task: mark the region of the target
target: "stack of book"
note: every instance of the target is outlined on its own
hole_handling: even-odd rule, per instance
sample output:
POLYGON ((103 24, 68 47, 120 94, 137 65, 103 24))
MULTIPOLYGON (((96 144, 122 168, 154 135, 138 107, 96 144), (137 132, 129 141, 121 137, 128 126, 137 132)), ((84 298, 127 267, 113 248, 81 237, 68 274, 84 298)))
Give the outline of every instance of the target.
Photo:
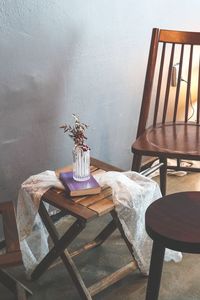
POLYGON ((62 174, 61 172, 59 178, 64 186, 67 193, 68 194, 71 196, 75 196, 88 195, 96 194, 100 193, 101 189, 100 185, 98 183, 93 176, 94 175, 90 175, 90 179, 89 179, 85 181, 77 181, 73 179, 73 172, 63 172, 62 174))

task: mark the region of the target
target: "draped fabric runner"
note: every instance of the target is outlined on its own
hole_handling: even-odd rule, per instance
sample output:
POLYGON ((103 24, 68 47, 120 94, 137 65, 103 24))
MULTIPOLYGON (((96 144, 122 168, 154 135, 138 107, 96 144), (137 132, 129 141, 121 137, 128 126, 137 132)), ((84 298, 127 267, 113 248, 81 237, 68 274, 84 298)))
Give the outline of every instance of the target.
MULTIPOLYGON (((155 200, 161 197, 159 186, 152 180, 135 172, 130 171, 122 173, 110 171, 95 176, 101 186, 109 186, 112 188, 113 198, 117 213, 126 235, 133 246, 133 253, 140 269, 143 274, 148 274, 151 251, 152 243, 151 239, 147 235, 145 229, 144 218, 145 212, 148 206, 155 200)), ((28 274, 33 271, 35 267, 48 252, 48 235, 38 213, 41 196, 51 187, 56 187, 60 189, 65 189, 56 176, 55 172, 51 171, 46 171, 39 174, 29 177, 22 185, 18 195, 17 214, 17 221, 20 243, 24 265, 28 274)), ((171 250, 166 249, 165 260, 173 260, 177 262, 182 259, 182 254, 171 250)), ((50 206, 46 206, 48 210, 50 206)))
MULTIPOLYGON (((125 234, 132 246, 134 256, 138 264, 140 270, 143 274, 148 275, 150 263, 152 245, 152 241, 145 231, 145 212, 148 206, 154 201, 161 197, 162 197, 159 186, 156 182, 149 178, 132 171, 124 172, 123 173, 111 171, 106 173, 105 173, 96 178, 101 186, 109 185, 112 189, 113 199, 118 216, 124 230, 125 234)), ((167 249, 165 250, 165 261, 173 260, 178 263, 182 258, 182 253, 167 249)))
MULTIPOLYGON (((20 244, 21 249, 22 253, 23 262, 28 274, 31 273, 36 266, 49 251, 48 244, 48 234, 45 227, 42 222, 38 212, 41 197, 48 189, 52 187, 56 187, 60 189, 64 189, 62 184, 57 177, 54 171, 46 171, 41 173, 30 177, 22 184, 18 194, 17 211, 17 222, 20 244)), ((46 204, 46 207, 49 211, 49 205, 46 204)))

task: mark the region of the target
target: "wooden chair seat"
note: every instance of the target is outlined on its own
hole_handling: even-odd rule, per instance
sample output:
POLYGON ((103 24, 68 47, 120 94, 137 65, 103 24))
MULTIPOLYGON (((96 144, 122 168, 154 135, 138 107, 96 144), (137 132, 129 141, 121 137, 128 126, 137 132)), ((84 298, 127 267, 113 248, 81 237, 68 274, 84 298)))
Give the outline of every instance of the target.
POLYGON ((172 194, 164 197, 152 203, 147 209, 145 217, 146 231, 153 241, 153 245, 148 283, 146 296, 146 300, 157 300, 159 292, 165 248, 166 248, 187 253, 200 253, 200 217, 199 219, 200 211, 200 192, 179 192, 181 193, 172 194))
POLYGON ((157 156, 159 152, 159 154, 165 156, 169 158, 178 158, 196 160, 194 159, 199 159, 200 153, 200 125, 192 123, 185 124, 186 123, 179 123, 174 123, 158 124, 154 127, 151 127, 145 130, 145 132, 136 140, 132 146, 135 153, 140 152, 144 155, 157 156))
MULTIPOLYGON (((0 268, 13 266, 17 265, 22 264, 22 258, 19 241, 14 208, 12 202, 5 202, 0 204, 0 215, 2 215, 3 228, 5 240, 0 243, 1 248, 4 248, 4 252, 0 256, 0 268)), ((11 290, 18 300, 23 300, 27 299, 27 296, 33 293, 19 281, 4 270, 0 269, 0 280, 7 288, 11 290)))

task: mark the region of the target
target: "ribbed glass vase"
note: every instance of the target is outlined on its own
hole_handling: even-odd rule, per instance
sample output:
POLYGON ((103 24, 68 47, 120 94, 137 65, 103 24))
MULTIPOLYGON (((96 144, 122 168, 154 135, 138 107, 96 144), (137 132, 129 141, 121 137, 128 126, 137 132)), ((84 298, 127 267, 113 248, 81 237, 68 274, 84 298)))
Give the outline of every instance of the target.
POLYGON ((85 150, 84 151, 81 147, 75 146, 73 150, 73 176, 74 180, 79 181, 85 181, 90 179, 90 151, 89 149, 85 150))

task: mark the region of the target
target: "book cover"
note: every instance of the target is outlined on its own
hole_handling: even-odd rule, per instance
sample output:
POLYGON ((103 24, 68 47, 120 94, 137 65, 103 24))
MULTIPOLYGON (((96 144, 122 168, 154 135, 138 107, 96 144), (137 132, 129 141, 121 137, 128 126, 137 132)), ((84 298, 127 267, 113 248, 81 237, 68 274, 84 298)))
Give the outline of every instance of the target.
POLYGON ((92 175, 91 175, 89 180, 83 181, 75 181, 73 178, 73 172, 62 172, 59 177, 67 192, 70 196, 78 196, 85 195, 96 194, 100 193, 101 189, 100 185, 98 183, 92 175))

